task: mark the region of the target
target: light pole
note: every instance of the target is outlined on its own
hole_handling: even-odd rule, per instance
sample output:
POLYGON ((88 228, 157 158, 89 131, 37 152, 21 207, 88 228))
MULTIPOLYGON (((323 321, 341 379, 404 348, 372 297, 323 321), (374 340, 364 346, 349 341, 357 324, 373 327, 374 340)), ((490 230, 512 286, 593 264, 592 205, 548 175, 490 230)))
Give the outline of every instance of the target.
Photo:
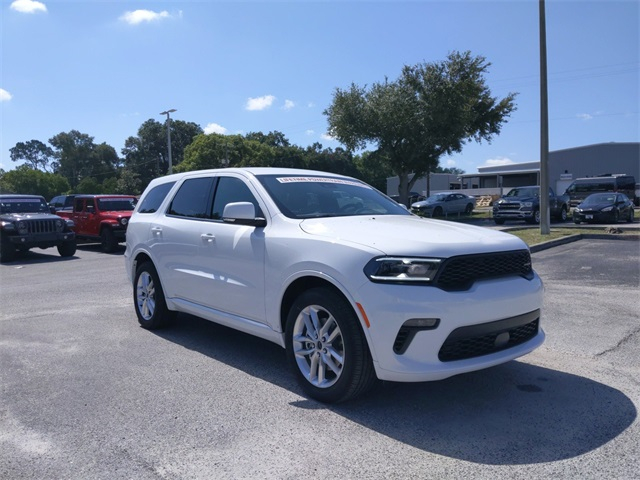
POLYGON ((171 122, 170 113, 176 112, 176 109, 172 109, 159 113, 162 115, 167 115, 167 133, 168 155, 168 174, 172 174, 172 164, 171 141, 171 131, 170 133, 171 122))

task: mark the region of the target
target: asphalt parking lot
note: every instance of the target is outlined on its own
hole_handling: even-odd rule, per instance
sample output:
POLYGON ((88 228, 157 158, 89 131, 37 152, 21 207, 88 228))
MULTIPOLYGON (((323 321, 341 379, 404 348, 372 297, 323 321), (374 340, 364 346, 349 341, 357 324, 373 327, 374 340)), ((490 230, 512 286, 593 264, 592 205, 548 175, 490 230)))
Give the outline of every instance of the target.
POLYGON ((640 241, 582 240, 532 254, 534 266, 545 282, 544 326, 548 341, 527 357, 498 367, 437 382, 418 384, 382 384, 364 399, 338 406, 326 406, 303 397, 286 366, 284 351, 274 344, 182 314, 176 327, 154 333, 138 327, 121 251, 105 255, 95 246, 80 246, 75 257, 62 260, 54 249, 34 251, 13 262, 0 265, 0 388, 0 479, 136 479, 343 478, 347 479, 428 478, 576 478, 639 479, 640 471, 640 241))

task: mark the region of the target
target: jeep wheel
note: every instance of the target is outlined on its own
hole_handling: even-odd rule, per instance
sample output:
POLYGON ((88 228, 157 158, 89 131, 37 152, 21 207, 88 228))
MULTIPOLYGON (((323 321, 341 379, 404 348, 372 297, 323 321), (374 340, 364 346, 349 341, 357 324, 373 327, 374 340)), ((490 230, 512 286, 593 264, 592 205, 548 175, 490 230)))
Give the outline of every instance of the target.
POLYGON ((0 242, 0 262, 9 262, 14 260, 16 255, 16 249, 8 240, 2 239, 0 242))
POLYGON ((104 253, 110 253, 114 252, 118 244, 112 230, 108 227, 104 227, 101 233, 101 247, 104 253))
POLYGON ((163 290, 156 270, 151 262, 145 262, 137 268, 133 286, 134 304, 139 323, 144 328, 152 330, 166 326, 175 316, 176 312, 168 310, 166 304, 163 290))
POLYGON ((321 402, 334 403, 346 401, 362 394, 373 386, 376 381, 371 355, 359 321, 354 311, 344 298, 328 288, 312 288, 300 295, 293 304, 288 314, 286 326, 286 352, 289 363, 300 385, 307 395, 321 402))
POLYGON ((61 257, 69 257, 73 256, 76 252, 76 243, 75 241, 71 241, 69 242, 65 242, 57 246, 57 249, 61 257))

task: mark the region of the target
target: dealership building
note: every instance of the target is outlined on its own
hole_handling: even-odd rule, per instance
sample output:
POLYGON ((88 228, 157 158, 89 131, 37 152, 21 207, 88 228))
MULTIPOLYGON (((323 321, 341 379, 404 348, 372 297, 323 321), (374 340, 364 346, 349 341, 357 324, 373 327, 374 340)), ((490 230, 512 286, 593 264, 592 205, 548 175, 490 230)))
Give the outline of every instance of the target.
MULTIPOLYGON (((549 185, 560 194, 577 178, 606 175, 625 174, 635 176, 636 182, 640 181, 640 142, 611 142, 577 147, 549 152, 548 163, 549 185)), ((470 195, 502 195, 515 186, 540 185, 540 162, 527 162, 493 167, 479 167, 477 173, 466 173, 461 175, 443 174, 430 174, 428 188, 426 178, 418 179, 411 190, 424 195, 441 191, 463 189, 470 195)), ((398 177, 389 177, 387 181, 387 193, 394 196, 398 191, 398 177)))

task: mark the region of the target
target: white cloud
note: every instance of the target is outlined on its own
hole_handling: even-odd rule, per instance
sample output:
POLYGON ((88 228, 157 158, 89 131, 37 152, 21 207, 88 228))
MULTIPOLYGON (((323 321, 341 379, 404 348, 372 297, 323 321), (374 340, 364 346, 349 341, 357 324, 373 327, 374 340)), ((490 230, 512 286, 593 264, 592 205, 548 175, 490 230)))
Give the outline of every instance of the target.
POLYGON ((0 89, 0 102, 4 102, 9 101, 12 99, 12 95, 7 91, 1 88, 0 89))
POLYGON ((276 98, 275 96, 271 95, 267 95, 262 97, 252 98, 250 97, 247 101, 245 109, 251 111, 258 111, 263 110, 268 108, 272 105, 276 98))
POLYGON ((289 100, 285 100, 284 106, 282 108, 285 110, 290 110, 294 108, 295 107, 295 103, 293 101, 289 100))
POLYGON ((9 5, 11 9, 21 13, 27 13, 29 14, 41 12, 47 12, 47 8, 45 4, 34 0, 16 0, 9 5))
POLYGON ((315 103, 311 102, 310 101, 307 105, 308 108, 312 108, 315 107, 315 103))
POLYGON ((204 133, 207 134, 215 133, 220 134, 225 134, 229 131, 226 128, 218 124, 214 123, 209 123, 204 129, 204 133))
POLYGON ((583 114, 578 114, 577 117, 583 120, 588 121, 594 118, 593 117, 593 116, 589 114, 585 113, 581 113, 583 114))
POLYGON ((448 159, 446 163, 447 165, 447 167, 455 167, 456 165, 456 161, 453 159, 448 159))
MULTIPOLYGON (((140 24, 144 22, 156 22, 166 18, 170 18, 170 14, 166 11, 159 12, 155 12, 150 10, 137 10, 133 11, 125 12, 120 18, 120 20, 131 25, 136 25, 140 24)), ((181 17, 181 11, 180 14, 181 17)))
POLYGON ((486 160, 485 164, 480 166, 484 167, 499 166, 514 164, 515 162, 512 160, 508 158, 504 157, 498 157, 498 158, 486 160))
POLYGON ((310 129, 308 130, 306 130, 305 133, 307 136, 313 135, 315 132, 314 130, 310 129))
POLYGON ((321 137, 322 139, 328 141, 335 141, 336 139, 328 134, 329 133, 325 133, 321 135, 321 137))

